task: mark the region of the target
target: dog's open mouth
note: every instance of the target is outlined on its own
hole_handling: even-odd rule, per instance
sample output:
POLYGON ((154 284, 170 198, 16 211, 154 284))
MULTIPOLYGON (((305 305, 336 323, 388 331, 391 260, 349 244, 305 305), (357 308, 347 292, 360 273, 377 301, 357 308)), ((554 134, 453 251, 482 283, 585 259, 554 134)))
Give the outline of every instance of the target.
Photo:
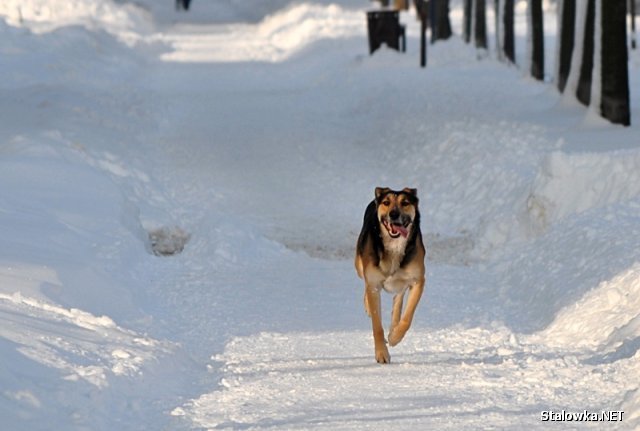
POLYGON ((408 230, 406 226, 399 224, 390 223, 386 221, 383 221, 383 224, 387 230, 390 236, 395 239, 400 237, 407 238, 408 234, 408 230))

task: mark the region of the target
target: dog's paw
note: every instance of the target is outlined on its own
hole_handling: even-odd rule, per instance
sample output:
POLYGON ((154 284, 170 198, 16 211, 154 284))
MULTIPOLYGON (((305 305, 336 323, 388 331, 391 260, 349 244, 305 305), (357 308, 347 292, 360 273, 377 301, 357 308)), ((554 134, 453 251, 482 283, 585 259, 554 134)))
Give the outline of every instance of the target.
POLYGON ((376 349, 375 353, 376 361, 381 364, 385 364, 390 363, 390 355, 385 345, 383 349, 376 349))
POLYGON ((407 322, 401 320, 398 324, 393 327, 388 336, 389 344, 393 346, 397 345, 404 337, 410 326, 407 322))

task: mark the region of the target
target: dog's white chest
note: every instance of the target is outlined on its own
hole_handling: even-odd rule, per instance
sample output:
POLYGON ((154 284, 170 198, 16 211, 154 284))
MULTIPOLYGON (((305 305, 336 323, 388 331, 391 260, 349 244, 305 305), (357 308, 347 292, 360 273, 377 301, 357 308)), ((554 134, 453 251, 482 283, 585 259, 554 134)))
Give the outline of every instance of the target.
POLYGON ((411 277, 405 270, 400 268, 400 265, 404 256, 404 253, 391 253, 388 260, 381 262, 380 267, 385 277, 381 284, 383 289, 388 292, 395 294, 402 293, 409 286, 411 277))
POLYGON ((395 272, 395 271, 399 266, 401 261, 404 256, 405 251, 407 243, 407 238, 401 238, 393 239, 384 234, 383 241, 385 253, 389 255, 391 262, 396 265, 391 272, 395 272))

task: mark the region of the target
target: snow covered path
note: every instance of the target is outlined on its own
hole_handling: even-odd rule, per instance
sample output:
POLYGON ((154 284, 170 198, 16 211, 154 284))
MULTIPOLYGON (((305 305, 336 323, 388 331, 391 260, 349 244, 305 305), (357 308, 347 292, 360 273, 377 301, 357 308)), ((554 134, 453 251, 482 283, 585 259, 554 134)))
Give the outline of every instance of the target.
MULTIPOLYGON (((639 208, 640 136, 636 130, 600 124, 579 107, 561 101, 551 85, 534 82, 455 39, 429 47, 429 68, 419 70, 415 23, 409 20, 409 52, 405 55, 386 50, 367 56, 362 12, 321 4, 299 4, 253 24, 152 26, 136 7, 103 0, 71 1, 68 12, 85 27, 66 27, 67 16, 37 35, 1 23, 0 49, 10 67, 1 69, 0 142, 0 228, 8 246, 0 254, 0 354, 7 365, 0 366, 0 411, 14 429, 249 429, 545 429, 541 411, 594 412, 625 410, 624 421, 604 424, 608 430, 640 427, 640 325, 639 208), (362 215, 375 186, 408 187, 418 187, 428 256, 428 284, 411 332, 392 352, 392 365, 376 365, 368 320, 362 308, 362 286, 353 269, 352 254, 362 215), (148 232, 162 232, 188 242, 181 253, 166 258, 152 255, 148 232), (101 19, 84 21, 85 8, 101 19), (96 12, 93 2, 108 5, 96 12)), ((603 423, 562 423, 563 429, 603 428, 603 423)), ((632 98, 638 106, 640 83, 635 72, 632 98)))
MULTIPOLYGON (((500 254, 504 242, 528 236, 529 222, 518 221, 517 204, 523 205, 545 153, 561 147, 556 131, 534 119, 556 102, 546 87, 514 80, 514 71, 495 64, 479 64, 465 71, 466 59, 451 58, 451 47, 434 47, 427 75, 413 65, 415 58, 384 51, 372 58, 352 57, 362 39, 324 40, 285 61, 245 64, 255 57, 235 50, 235 42, 246 39, 233 33, 215 35, 216 43, 206 53, 201 52, 212 41, 190 29, 174 37, 176 51, 163 57, 180 63, 160 70, 157 83, 180 82, 170 74, 189 74, 193 79, 172 89, 172 115, 188 112, 183 126, 174 122, 164 134, 167 140, 180 139, 184 146, 170 145, 172 160, 216 188, 213 199, 278 243, 317 258, 347 260, 346 264, 316 261, 287 253, 260 259, 257 273, 231 279, 235 332, 269 331, 232 339, 208 366, 219 375, 221 386, 172 411, 203 427, 266 429, 365 429, 369 427, 446 429, 511 428, 539 425, 542 410, 599 411, 621 405, 627 378, 635 365, 594 361, 595 350, 545 347, 546 340, 533 340, 491 322, 505 320, 515 328, 541 325, 519 317, 527 293, 508 310, 500 293, 503 267, 485 262, 492 253, 500 254), (382 370, 372 361, 370 333, 361 329, 370 325, 360 309, 360 287, 349 261, 359 225, 357 216, 369 199, 360 192, 388 181, 398 188, 411 183, 427 194, 423 199, 430 258, 428 289, 413 331, 400 348, 392 350, 393 366, 382 370), (249 322, 235 314, 246 306, 248 316, 261 307, 239 293, 256 278, 266 289, 259 299, 277 318, 249 322), (271 271, 272 266, 305 268, 300 279, 295 273, 271 271), (452 94, 454 82, 475 82, 482 82, 452 94), (204 65, 183 64, 187 60, 206 61, 204 65), (393 75, 400 63, 402 79, 393 75), (492 109, 487 111, 484 100, 492 100, 492 109), (499 218, 487 223, 490 214, 500 214, 499 218), (503 79, 513 81, 509 88, 502 85, 503 79)), ((540 302, 524 315, 552 316, 562 304, 540 302)), ((200 206, 205 193, 188 181, 192 190, 174 193, 185 198, 191 193, 200 206)), ((197 316, 201 294, 187 306, 197 316)), ((467 50, 457 46, 453 53, 468 55, 467 50)), ((250 36, 251 26, 240 29, 250 36)))
MULTIPOLYGON (((639 370, 599 362, 586 352, 556 350, 537 343, 530 344, 526 336, 522 341, 505 328, 469 329, 455 327, 444 330, 415 330, 408 341, 396 350, 395 363, 383 368, 372 362, 369 334, 364 332, 263 334, 231 340, 223 353, 212 358, 221 364, 224 373, 219 390, 206 394, 173 413, 186 415, 204 428, 239 429, 335 429, 348 430, 371 429, 520 429, 542 426, 540 412, 562 408, 553 406, 582 406, 591 412, 602 412, 601 407, 617 399, 620 388, 628 386, 628 377, 639 370)), ((593 423, 594 428, 601 428, 603 423, 593 423)), ((574 429, 585 429, 584 423, 574 429)))

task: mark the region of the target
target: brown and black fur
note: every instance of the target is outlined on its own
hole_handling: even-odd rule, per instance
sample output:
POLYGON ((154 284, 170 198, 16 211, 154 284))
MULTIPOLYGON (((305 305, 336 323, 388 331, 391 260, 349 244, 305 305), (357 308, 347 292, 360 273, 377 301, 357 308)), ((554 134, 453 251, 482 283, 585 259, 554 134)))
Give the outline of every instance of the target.
POLYGON ((420 216, 416 189, 406 188, 400 191, 377 187, 375 191, 375 198, 367 207, 357 245, 355 265, 358 276, 365 280, 365 293, 364 300, 366 313, 371 317, 375 348, 375 357, 378 363, 388 363, 390 358, 385 339, 381 319, 380 289, 394 294, 391 324, 389 332, 389 343, 392 347, 401 341, 409 328, 424 288, 425 278, 425 251, 420 228, 420 216), (404 296, 408 290, 407 303, 403 313, 404 296))

